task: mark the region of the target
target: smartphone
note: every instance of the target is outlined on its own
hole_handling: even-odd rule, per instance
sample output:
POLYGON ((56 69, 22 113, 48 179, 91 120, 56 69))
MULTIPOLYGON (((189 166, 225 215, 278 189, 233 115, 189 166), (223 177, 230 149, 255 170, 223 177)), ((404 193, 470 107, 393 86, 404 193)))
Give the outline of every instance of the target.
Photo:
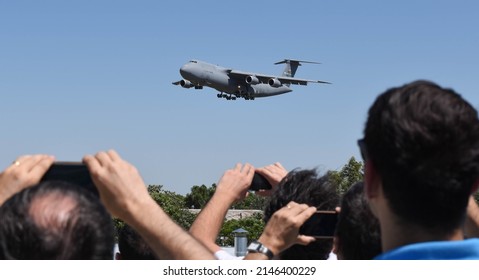
POLYGON ((335 211, 317 211, 300 227, 299 233, 303 235, 312 236, 318 239, 329 238, 333 238, 335 231, 338 218, 338 213, 335 211))
POLYGON ((77 185, 86 189, 98 195, 98 192, 92 180, 89 172, 87 166, 80 162, 54 162, 47 172, 44 175, 40 181, 65 181, 77 185))
POLYGON ((251 185, 249 189, 250 191, 267 190, 271 189, 272 187, 270 183, 268 181, 264 176, 260 174, 255 172, 253 178, 251 185))

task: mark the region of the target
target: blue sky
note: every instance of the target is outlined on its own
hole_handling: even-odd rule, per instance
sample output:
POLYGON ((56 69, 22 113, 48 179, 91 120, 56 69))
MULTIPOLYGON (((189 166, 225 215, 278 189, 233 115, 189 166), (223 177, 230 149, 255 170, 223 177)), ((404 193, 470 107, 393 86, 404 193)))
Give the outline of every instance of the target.
POLYGON ((85 154, 113 148, 139 169, 147 184, 161 184, 170 190, 185 194, 194 185, 211 184, 217 181, 225 170, 238 162, 249 162, 259 167, 279 160, 287 169, 317 167, 323 171, 340 168, 352 156, 359 158, 356 140, 361 137, 367 111, 377 95, 388 88, 418 79, 429 79, 443 86, 452 87, 478 109, 479 49, 479 5, 477 1, 370 1, 193 1, 18 1, 0 1, 0 114, 2 131, 0 139, 0 167, 5 168, 20 154, 49 153, 64 161, 78 161, 85 154), (194 58, 241 70, 280 75, 284 67, 272 64, 285 58, 321 61, 322 65, 305 65, 298 70, 296 77, 332 81, 332 85, 293 86, 293 93, 252 101, 218 99, 214 90, 208 88, 198 91, 173 86, 171 82, 179 80, 179 67, 194 58))

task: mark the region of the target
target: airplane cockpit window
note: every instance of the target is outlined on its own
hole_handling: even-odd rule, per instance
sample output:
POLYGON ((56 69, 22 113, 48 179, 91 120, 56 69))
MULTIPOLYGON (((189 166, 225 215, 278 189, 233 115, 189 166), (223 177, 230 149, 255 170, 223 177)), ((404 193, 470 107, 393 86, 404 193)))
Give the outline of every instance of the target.
POLYGON ((197 63, 197 61, 196 60, 192 60, 189 62, 193 63, 197 63))

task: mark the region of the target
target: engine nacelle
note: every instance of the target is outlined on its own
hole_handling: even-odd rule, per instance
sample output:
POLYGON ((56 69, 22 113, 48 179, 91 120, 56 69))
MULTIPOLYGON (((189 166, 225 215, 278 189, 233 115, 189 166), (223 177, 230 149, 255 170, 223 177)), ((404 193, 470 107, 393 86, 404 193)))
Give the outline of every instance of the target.
POLYGON ((249 84, 255 85, 260 83, 259 79, 255 76, 254 75, 250 75, 245 78, 246 83, 249 84))
POLYGON ((276 78, 273 78, 269 79, 268 83, 271 87, 275 87, 275 88, 283 86, 282 85, 282 83, 276 78))
POLYGON ((184 79, 180 81, 180 85, 184 88, 190 88, 195 86, 189 81, 184 79))

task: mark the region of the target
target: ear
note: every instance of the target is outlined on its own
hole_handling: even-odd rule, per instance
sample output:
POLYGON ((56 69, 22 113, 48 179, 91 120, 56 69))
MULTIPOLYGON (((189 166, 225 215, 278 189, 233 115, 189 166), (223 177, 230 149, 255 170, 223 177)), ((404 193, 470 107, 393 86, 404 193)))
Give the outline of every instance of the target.
POLYGON ((377 173, 376 169, 373 164, 370 160, 369 160, 365 162, 364 187, 364 189, 366 196, 369 200, 378 196, 380 184, 377 183, 380 182, 379 174, 377 173))

